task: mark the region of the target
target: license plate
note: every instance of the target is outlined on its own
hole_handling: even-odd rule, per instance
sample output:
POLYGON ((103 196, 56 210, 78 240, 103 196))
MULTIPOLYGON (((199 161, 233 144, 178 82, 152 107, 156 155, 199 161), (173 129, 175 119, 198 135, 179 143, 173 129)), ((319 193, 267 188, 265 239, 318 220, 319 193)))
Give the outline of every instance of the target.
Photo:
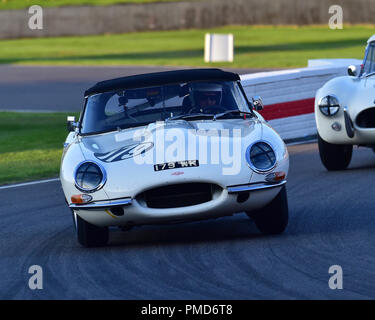
POLYGON ((154 165, 154 171, 160 171, 164 170, 181 168, 194 167, 198 167, 199 165, 199 161, 197 160, 185 160, 187 161, 168 162, 169 163, 158 164, 154 165))

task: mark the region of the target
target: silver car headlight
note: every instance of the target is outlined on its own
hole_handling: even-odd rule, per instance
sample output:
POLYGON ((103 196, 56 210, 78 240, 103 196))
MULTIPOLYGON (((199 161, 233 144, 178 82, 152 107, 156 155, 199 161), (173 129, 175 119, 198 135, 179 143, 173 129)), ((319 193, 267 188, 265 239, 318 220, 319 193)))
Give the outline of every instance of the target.
POLYGON ((80 191, 84 192, 88 192, 88 193, 97 191, 103 187, 105 183, 107 178, 106 173, 103 167, 96 163, 91 161, 85 161, 78 165, 74 175, 75 179, 75 185, 80 191))
POLYGON ((247 148, 246 155, 246 159, 251 167, 254 171, 262 173, 263 172, 267 172, 274 168, 276 164, 276 155, 272 147, 267 143, 263 141, 259 141, 251 145, 247 148))
POLYGON ((320 111, 326 116, 332 116, 336 114, 339 111, 340 107, 339 101, 337 97, 333 95, 328 95, 322 98, 321 98, 318 104, 320 111))

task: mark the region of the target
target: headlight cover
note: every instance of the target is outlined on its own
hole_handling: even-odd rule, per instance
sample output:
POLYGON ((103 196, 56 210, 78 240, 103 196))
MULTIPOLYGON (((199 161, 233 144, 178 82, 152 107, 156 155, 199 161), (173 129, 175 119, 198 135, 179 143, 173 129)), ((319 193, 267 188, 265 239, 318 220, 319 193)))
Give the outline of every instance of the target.
POLYGON ((276 155, 272 147, 267 143, 263 141, 259 141, 251 145, 247 148, 246 154, 246 158, 251 168, 255 171, 261 173, 267 172, 274 168, 276 164, 276 155))
POLYGON ((339 101, 337 97, 333 95, 328 95, 322 98, 321 98, 318 104, 320 111, 326 116, 332 116, 336 114, 339 111, 340 107, 339 101))
POLYGON ((106 174, 104 168, 98 164, 94 162, 90 161, 85 161, 78 165, 74 175, 75 179, 75 184, 76 188, 83 192, 88 192, 88 193, 97 191, 103 187, 106 181, 106 174))

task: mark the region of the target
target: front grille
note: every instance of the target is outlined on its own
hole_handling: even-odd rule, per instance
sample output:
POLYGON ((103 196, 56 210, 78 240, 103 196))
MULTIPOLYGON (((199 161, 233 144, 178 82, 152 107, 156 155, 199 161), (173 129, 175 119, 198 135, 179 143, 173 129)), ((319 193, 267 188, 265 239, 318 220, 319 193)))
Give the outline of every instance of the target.
POLYGON ((358 127, 365 128, 375 128, 375 107, 371 107, 371 108, 366 109, 359 113, 356 119, 356 123, 358 127))
POLYGON ((152 208, 173 208, 190 206, 199 204, 207 202, 212 200, 213 192, 218 186, 206 183, 189 183, 185 184, 179 184, 160 187, 153 189, 147 191, 138 196, 146 202, 147 207, 152 208))

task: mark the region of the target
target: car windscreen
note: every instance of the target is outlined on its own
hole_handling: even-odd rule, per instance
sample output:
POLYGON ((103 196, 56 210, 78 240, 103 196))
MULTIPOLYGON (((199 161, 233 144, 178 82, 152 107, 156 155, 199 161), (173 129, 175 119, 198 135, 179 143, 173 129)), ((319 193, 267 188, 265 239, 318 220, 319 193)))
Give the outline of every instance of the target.
POLYGON ((367 52, 364 63, 364 68, 363 72, 366 74, 372 73, 375 72, 375 43, 373 42, 368 45, 367 52))
POLYGON ((81 130, 81 134, 91 134, 141 126, 157 121, 162 121, 180 116, 189 115, 212 115, 221 113, 231 110, 238 110, 246 112, 250 112, 247 102, 237 82, 227 81, 213 81, 209 82, 196 82, 172 84, 152 87, 122 90, 115 91, 96 94, 88 97, 82 119, 81 130))

